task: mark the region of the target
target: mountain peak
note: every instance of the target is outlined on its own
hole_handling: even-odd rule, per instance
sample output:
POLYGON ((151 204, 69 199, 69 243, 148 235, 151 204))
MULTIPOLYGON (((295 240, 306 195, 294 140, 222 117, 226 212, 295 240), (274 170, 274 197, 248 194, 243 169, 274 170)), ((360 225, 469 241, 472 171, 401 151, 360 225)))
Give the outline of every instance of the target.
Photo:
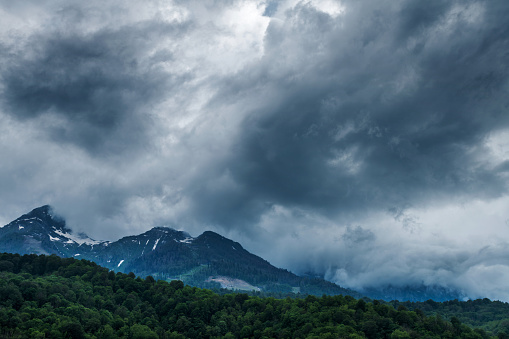
POLYGON ((46 219, 47 218, 52 218, 53 212, 52 207, 49 205, 44 205, 33 209, 29 212, 23 215, 14 221, 28 217, 37 217, 46 219))
POLYGON ((178 239, 191 238, 190 234, 184 231, 180 231, 170 227, 166 226, 158 226, 154 227, 145 233, 146 234, 154 234, 152 233, 166 235, 178 238, 178 239))
POLYGON ((235 243, 234 241, 223 236, 215 232, 211 231, 205 231, 197 238, 199 238, 203 240, 207 239, 213 241, 225 241, 235 243))
POLYGON ((199 236, 202 237, 218 238, 221 239, 228 239, 215 232, 211 231, 205 231, 199 236))
POLYGON ((198 242, 204 244, 208 247, 212 246, 216 248, 221 248, 221 250, 231 249, 235 251, 240 250, 244 250, 241 244, 225 237, 215 232, 211 231, 206 231, 196 238, 198 242))
POLYGON ((152 230, 159 231, 163 231, 178 232, 177 230, 168 226, 156 226, 151 229, 152 230))
MULTIPOLYGON (((53 208, 49 205, 44 205, 34 209, 28 213, 23 215, 10 223, 3 228, 3 234, 11 234, 11 237, 17 238, 22 243, 28 242, 32 244, 32 247, 37 249, 36 252, 44 254, 54 251, 62 255, 65 251, 61 247, 69 248, 69 246, 77 245, 80 246, 84 244, 91 245, 102 243, 89 238, 86 234, 82 233, 76 234, 66 226, 65 220, 61 217, 54 213, 53 208)), ((12 247, 17 242, 13 240, 12 247)))
POLYGON ((49 215, 52 210, 52 207, 49 205, 44 205, 33 209, 29 214, 32 213, 41 213, 49 215))
POLYGON ((42 226, 50 227, 56 230, 64 232, 71 232, 71 230, 66 227, 66 223, 64 219, 54 214, 53 209, 50 205, 43 205, 43 206, 35 208, 28 213, 23 215, 12 222, 7 226, 16 224, 36 223, 42 226))

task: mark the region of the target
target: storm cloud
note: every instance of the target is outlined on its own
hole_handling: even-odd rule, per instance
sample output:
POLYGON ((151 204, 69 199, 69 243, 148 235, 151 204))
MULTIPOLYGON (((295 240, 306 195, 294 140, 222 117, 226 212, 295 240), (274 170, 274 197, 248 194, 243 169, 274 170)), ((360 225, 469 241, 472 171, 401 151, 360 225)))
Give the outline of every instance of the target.
POLYGON ((163 224, 197 233, 211 228, 233 238, 269 261, 299 273, 315 273, 346 286, 361 289, 386 284, 442 286, 461 290, 467 296, 509 299, 502 286, 509 273, 508 231, 509 91, 509 6, 503 1, 346 1, 324 0, 300 1, 189 1, 70 2, 54 1, 16 5, 0 1, 4 24, 0 24, 0 149, 1 217, 4 224, 33 207, 49 203, 74 227, 96 238, 116 238, 163 224))
POLYGON ((72 143, 96 156, 106 152, 117 152, 125 148, 137 147, 145 141, 153 102, 161 100, 163 95, 171 96, 172 86, 185 81, 185 75, 162 74, 163 63, 172 59, 172 53, 163 49, 154 52, 149 48, 164 35, 179 35, 184 28, 166 24, 155 24, 147 22, 113 29, 104 29, 87 34, 57 30, 48 36, 41 33, 34 34, 21 43, 17 43, 6 51, 7 66, 2 75, 3 90, 2 97, 6 113, 19 120, 38 119, 46 124, 46 134, 56 142, 72 143))
MULTIPOLYGON (((492 132, 506 127, 508 122, 506 93, 507 87, 506 53, 507 31, 488 26, 482 29, 467 20, 472 14, 463 8, 451 18, 444 12, 438 25, 451 25, 449 29, 437 34, 434 26, 401 40, 400 31, 409 24, 388 19, 381 28, 363 7, 336 20, 308 5, 302 4, 292 10, 284 25, 269 26, 266 41, 265 68, 262 74, 255 74, 255 81, 269 77, 274 91, 280 92, 280 102, 255 112, 246 119, 232 159, 232 175, 248 187, 249 191, 285 204, 303 205, 333 213, 360 208, 389 208, 388 204, 420 204, 432 199, 438 199, 442 192, 448 200, 453 196, 495 197, 505 193, 507 186, 498 169, 478 160, 487 151, 483 142, 492 132), (356 30, 355 23, 364 19, 369 22, 364 30, 356 30), (420 46, 418 51, 408 46, 410 38, 413 44, 420 46), (281 55, 293 61, 280 60, 281 55), (275 63, 278 69, 270 72, 275 63), (296 46, 291 50, 287 44, 296 46)), ((504 22, 497 8, 487 8, 485 15, 492 22, 504 22)))

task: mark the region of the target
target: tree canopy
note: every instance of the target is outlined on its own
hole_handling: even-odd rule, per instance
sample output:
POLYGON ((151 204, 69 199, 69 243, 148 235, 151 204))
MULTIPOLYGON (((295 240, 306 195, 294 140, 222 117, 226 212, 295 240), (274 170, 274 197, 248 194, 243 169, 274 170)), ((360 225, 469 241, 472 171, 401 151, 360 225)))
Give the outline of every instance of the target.
POLYGON ((460 317, 452 317, 449 322, 439 314, 427 316, 419 309, 411 310, 403 304, 396 309, 390 305, 378 301, 370 302, 348 296, 332 296, 278 299, 271 297, 264 298, 236 293, 220 295, 210 290, 187 286, 177 280, 167 282, 149 277, 142 279, 132 274, 114 273, 90 261, 39 255, 0 254, 0 337, 9 338, 356 338, 490 338, 485 330, 464 325, 460 317))

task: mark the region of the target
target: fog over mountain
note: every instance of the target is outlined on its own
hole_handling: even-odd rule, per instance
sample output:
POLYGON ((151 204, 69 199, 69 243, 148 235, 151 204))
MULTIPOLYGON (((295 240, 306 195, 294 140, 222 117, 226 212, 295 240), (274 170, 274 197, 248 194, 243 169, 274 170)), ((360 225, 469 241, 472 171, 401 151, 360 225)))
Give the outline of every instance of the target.
POLYGON ((21 2, 0 0, 0 225, 4 225, 34 207, 50 203, 72 228, 96 239, 114 240, 129 234, 139 234, 157 225, 167 225, 196 235, 210 229, 242 243, 246 249, 296 273, 313 272, 348 288, 418 285, 451 287, 473 298, 484 297, 509 301, 509 94, 509 3, 505 1, 435 1, 237 0, 97 1, 29 0, 21 2))

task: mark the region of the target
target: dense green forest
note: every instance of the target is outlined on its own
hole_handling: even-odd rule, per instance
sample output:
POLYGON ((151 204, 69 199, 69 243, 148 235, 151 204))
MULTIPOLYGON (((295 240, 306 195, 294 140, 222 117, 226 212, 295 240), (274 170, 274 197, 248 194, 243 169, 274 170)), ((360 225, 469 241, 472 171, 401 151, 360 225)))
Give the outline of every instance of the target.
POLYGON ((114 273, 89 261, 54 256, 5 254, 0 254, 0 337, 5 338, 258 338, 490 338, 489 333, 480 328, 473 328, 461 323, 462 317, 454 316, 449 321, 440 314, 428 316, 419 308, 410 309, 408 305, 398 305, 397 309, 390 305, 378 301, 368 302, 348 296, 332 296, 278 299, 270 297, 263 298, 244 294, 218 294, 209 290, 186 286, 180 281, 156 281, 150 276, 144 279, 138 278, 133 274, 114 273))
POLYGON ((442 302, 437 302, 430 300, 423 302, 402 302, 394 301, 390 303, 393 307, 398 308, 404 307, 410 310, 420 310, 429 315, 439 315, 443 318, 448 319, 455 317, 460 321, 470 326, 483 329, 490 333, 497 333, 502 337, 509 337, 502 334, 509 334, 509 304, 501 301, 492 301, 488 299, 462 301, 454 300, 442 302))

